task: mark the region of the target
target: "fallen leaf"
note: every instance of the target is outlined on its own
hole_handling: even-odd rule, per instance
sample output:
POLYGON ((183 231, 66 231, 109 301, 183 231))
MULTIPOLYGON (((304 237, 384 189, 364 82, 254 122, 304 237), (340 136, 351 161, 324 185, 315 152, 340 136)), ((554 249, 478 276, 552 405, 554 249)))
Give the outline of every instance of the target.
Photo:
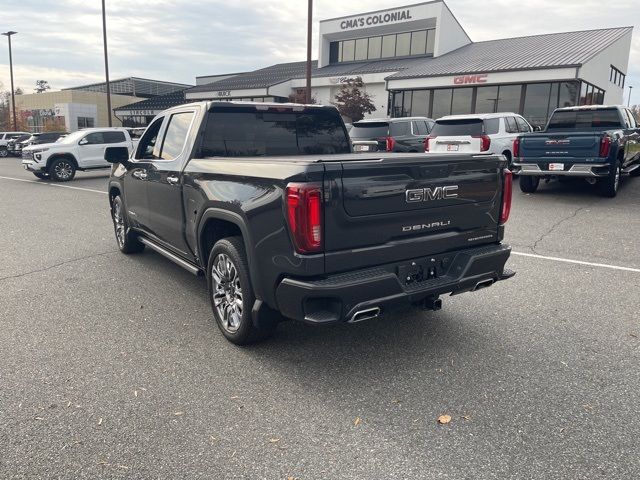
POLYGON ((461 417, 463 418, 461 419, 465 420, 469 420, 472 418, 469 416, 465 415, 461 417))
POLYGON ((182 411, 178 411, 173 413, 175 414, 173 415, 178 416, 182 415, 185 413, 182 411))
POLYGON ((629 337, 630 336, 634 338, 637 338, 638 336, 637 334, 633 333, 629 333, 629 337))
POLYGON ((271 438, 269 441, 272 443, 276 443, 280 441, 280 439, 278 438, 271 438))
POLYGON ((361 418, 360 417, 356 417, 356 419, 354 421, 354 426, 358 426, 361 422, 361 418))
POLYGON ((35 420, 40 420, 38 421, 45 420, 41 417, 35 417, 35 420))
POLYGON ((450 415, 442 415, 438 417, 437 421, 441 424, 446 424, 450 423, 452 418, 451 417, 450 415))

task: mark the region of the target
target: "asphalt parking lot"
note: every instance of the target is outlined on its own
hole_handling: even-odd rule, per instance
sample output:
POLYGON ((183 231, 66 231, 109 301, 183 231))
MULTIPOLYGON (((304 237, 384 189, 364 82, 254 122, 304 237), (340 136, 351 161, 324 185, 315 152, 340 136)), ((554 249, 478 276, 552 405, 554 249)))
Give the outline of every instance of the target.
POLYGON ((104 192, 108 173, 80 173, 72 184, 51 185, 20 169, 19 159, 0 159, 0 458, 0 478, 56 478, 437 479, 631 479, 640 477, 640 312, 640 179, 626 178, 616 199, 601 198, 583 183, 543 185, 536 195, 524 195, 516 188, 507 239, 516 252, 508 263, 518 276, 479 292, 446 298, 440 313, 404 311, 357 325, 315 328, 293 322, 283 323, 272 341, 249 348, 238 348, 226 341, 212 323, 205 283, 152 251, 126 257, 117 251, 104 192), (435 420, 444 413, 453 419, 443 426, 435 420))

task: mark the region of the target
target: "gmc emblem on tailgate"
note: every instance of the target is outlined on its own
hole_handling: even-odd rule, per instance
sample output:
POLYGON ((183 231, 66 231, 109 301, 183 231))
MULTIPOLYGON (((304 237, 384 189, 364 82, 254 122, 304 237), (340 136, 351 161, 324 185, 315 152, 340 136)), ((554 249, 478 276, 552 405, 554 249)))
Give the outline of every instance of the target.
POLYGON ((453 193, 458 190, 459 186, 456 185, 452 186, 441 186, 433 188, 415 189, 407 190, 405 196, 407 203, 412 203, 445 199, 452 199, 458 197, 458 193, 453 193))

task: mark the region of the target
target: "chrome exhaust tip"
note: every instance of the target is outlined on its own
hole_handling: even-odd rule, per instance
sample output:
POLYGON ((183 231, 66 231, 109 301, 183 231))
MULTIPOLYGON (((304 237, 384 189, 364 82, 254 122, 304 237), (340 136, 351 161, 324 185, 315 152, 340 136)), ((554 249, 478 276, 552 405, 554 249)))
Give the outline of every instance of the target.
POLYGON ((486 279, 488 280, 483 280, 477 283, 475 286, 472 290, 472 291, 476 291, 485 288, 490 287, 495 282, 494 279, 486 279))
POLYGON ((375 318, 379 316, 381 311, 380 307, 374 307, 366 309, 357 311, 351 318, 347 323, 354 323, 375 318))

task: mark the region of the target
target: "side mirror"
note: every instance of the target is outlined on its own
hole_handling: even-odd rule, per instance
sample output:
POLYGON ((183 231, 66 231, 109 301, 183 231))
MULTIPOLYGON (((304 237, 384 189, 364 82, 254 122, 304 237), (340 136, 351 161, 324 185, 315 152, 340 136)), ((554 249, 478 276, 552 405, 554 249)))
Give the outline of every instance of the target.
POLYGON ((535 127, 534 125, 534 132, 538 132, 542 131, 542 127, 540 125, 536 125, 535 127))
POLYGON ((86 137, 84 138, 83 138, 77 143, 80 145, 85 145, 89 143, 86 137))
POLYGON ((108 163, 117 164, 119 163, 125 166, 129 165, 128 164, 129 156, 129 152, 127 147, 107 147, 104 154, 104 158, 108 163))

